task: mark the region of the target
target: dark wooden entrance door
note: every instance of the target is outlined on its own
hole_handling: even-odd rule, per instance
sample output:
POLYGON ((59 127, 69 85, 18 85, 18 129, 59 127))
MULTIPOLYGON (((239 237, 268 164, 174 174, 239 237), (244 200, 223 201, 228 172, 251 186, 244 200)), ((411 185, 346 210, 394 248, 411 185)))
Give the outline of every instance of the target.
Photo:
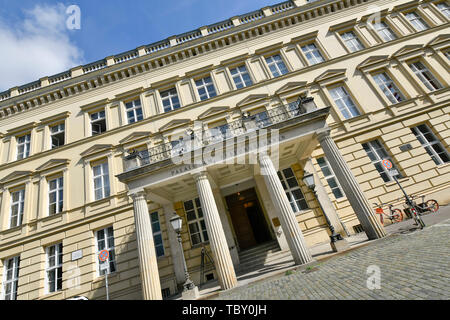
POLYGON ((243 250, 257 245, 258 244, 271 240, 270 232, 269 231, 261 209, 255 189, 253 188, 226 197, 226 200, 240 249, 243 250))

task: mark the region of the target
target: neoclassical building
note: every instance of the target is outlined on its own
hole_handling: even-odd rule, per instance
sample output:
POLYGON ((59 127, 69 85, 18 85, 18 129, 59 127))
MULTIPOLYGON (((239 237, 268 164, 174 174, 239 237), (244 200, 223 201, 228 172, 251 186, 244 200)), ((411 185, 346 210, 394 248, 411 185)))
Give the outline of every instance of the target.
POLYGON ((0 93, 0 298, 5 299, 68 299, 79 295, 92 299, 105 299, 105 272, 98 260, 98 253, 106 248, 110 299, 162 299, 178 293, 185 280, 183 258, 195 285, 216 278, 223 290, 237 286, 236 273, 242 270, 241 254, 268 242, 289 253, 298 265, 312 261, 310 246, 330 241, 330 223, 342 237, 365 231, 370 240, 386 236, 371 203, 395 202, 403 195, 381 160, 389 159, 397 171, 397 178, 409 194, 425 194, 444 205, 450 203, 449 31, 450 5, 442 0, 407 1, 403 0, 292 0, 264 8, 64 72, 0 93), (176 214, 182 218, 181 247, 170 221, 176 214), (208 262, 202 270, 201 248, 210 253, 215 264, 208 262), (309 189, 302 179, 313 174, 316 190, 309 189))

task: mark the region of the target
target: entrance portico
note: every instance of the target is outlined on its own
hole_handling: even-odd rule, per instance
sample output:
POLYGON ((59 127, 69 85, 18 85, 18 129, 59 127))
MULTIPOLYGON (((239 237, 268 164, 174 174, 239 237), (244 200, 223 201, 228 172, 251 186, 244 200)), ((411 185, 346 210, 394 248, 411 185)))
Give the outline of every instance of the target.
MULTIPOLYGON (((212 149, 214 153, 226 151, 224 159, 220 161, 195 161, 206 147, 202 146, 192 151, 191 163, 174 163, 169 151, 168 158, 141 165, 138 161, 124 173, 118 176, 121 181, 127 184, 131 195, 144 190, 148 200, 161 204, 166 210, 170 210, 170 204, 198 198, 200 203, 208 238, 221 288, 225 290, 237 285, 235 269, 238 264, 238 239, 242 239, 242 230, 235 230, 229 211, 231 207, 225 208, 226 200, 221 191, 235 187, 237 192, 249 190, 245 185, 254 184, 256 193, 269 195, 262 200, 257 199, 264 217, 270 224, 268 232, 271 237, 276 237, 282 249, 289 249, 296 264, 305 264, 311 262, 312 258, 292 206, 293 199, 289 198, 279 176, 279 163, 290 165, 309 158, 314 149, 321 145, 346 193, 357 195, 348 198, 370 239, 384 236, 384 231, 367 207, 367 200, 357 184, 356 180, 329 136, 325 120, 330 108, 313 109, 282 118, 274 118, 271 124, 265 127, 272 131, 263 131, 261 127, 252 130, 257 134, 248 136, 244 141, 244 145, 236 148, 226 139, 220 142, 221 146, 212 149), (231 153, 225 147, 233 146, 231 153), (238 185, 242 185, 243 189, 239 190, 238 185)), ((141 273, 152 273, 152 277, 142 276, 144 286, 151 286, 154 291, 159 289, 153 278, 158 274, 157 261, 147 254, 140 256, 141 265, 148 266, 141 269, 141 273)), ((151 222, 141 219, 136 221, 140 229, 151 230, 151 222)), ((155 294, 146 294, 143 298, 156 299, 161 298, 155 294)), ((145 245, 145 240, 139 241, 140 235, 138 235, 138 246, 145 245)), ((178 256, 176 250, 171 248, 172 255, 178 256)), ((336 212, 332 212, 336 217, 330 221, 338 221, 336 212)), ((234 137, 248 133, 244 130, 234 137)), ((134 161, 137 159, 129 156, 128 161, 134 161)), ((174 268, 175 273, 180 273, 179 268, 174 268)), ((182 279, 182 275, 178 274, 177 279, 182 279)), ((134 209, 142 211, 140 207, 134 209)), ((173 263, 178 263, 174 258, 173 263)))

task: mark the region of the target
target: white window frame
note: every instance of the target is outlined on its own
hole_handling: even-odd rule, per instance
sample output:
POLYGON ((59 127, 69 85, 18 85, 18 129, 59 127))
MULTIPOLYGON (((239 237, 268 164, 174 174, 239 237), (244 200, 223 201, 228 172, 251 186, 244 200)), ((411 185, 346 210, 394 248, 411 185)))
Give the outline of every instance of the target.
POLYGON ((380 72, 372 75, 375 82, 378 86, 380 90, 384 93, 391 103, 395 104, 405 100, 405 97, 387 72, 380 72))
POLYGON ((200 79, 198 79, 194 81, 196 86, 199 97, 201 101, 203 101, 217 96, 217 91, 216 89, 211 74, 200 79), (206 92, 203 94, 201 94, 200 91, 202 89, 206 92), (210 93, 210 89, 212 88, 211 92, 210 93), (209 81, 205 80, 209 79, 209 81))
POLYGON ((125 103, 125 110, 127 118, 128 124, 130 124, 138 122, 144 119, 142 104, 140 99, 135 99, 135 100, 125 103), (140 115, 138 114, 138 110, 140 110, 140 115), (129 113, 133 113, 131 117, 129 113))
POLYGON ((336 199, 344 198, 345 194, 328 161, 326 157, 321 157, 317 159, 317 162, 319 166, 320 167, 325 179, 327 182, 332 192, 336 199), (331 187, 333 186, 329 183, 332 179, 336 185, 336 187, 331 187), (335 190, 337 190, 340 192, 340 196, 336 196, 335 190), (321 163, 320 159, 323 159, 323 163, 321 163), (329 174, 326 173, 326 170, 328 170, 329 174))
POLYGON ((361 113, 347 89, 344 85, 340 85, 335 87, 329 88, 330 95, 336 105, 344 118, 345 120, 350 119, 361 115, 361 113), (342 95, 339 89, 343 90, 344 95, 342 95), (350 100, 351 105, 346 104, 350 100))
POLYGON ((322 54, 316 43, 312 42, 301 46, 301 49, 308 62, 308 64, 312 66, 313 65, 321 63, 325 61, 325 59, 322 54))
POLYGON ((363 148, 366 152, 368 157, 370 158, 368 151, 364 146, 366 144, 369 148, 370 152, 374 155, 375 159, 370 159, 372 163, 378 172, 385 183, 393 181, 393 179, 389 173, 389 170, 383 166, 382 161, 386 159, 390 161, 393 166, 392 170, 398 170, 397 180, 403 178, 401 172, 397 168, 394 161, 390 156, 382 143, 377 139, 363 143, 362 144, 363 148), (381 154, 377 151, 381 150, 381 154), (386 176, 387 180, 384 178, 386 176))
POLYGON ((436 152, 433 146, 437 145, 445 152, 440 152, 445 154, 448 160, 450 156, 448 152, 435 135, 428 125, 423 124, 418 126, 411 128, 412 131, 421 144, 425 149, 435 163, 437 165, 441 165, 450 161, 445 161, 441 158, 440 153, 436 152), (428 140, 423 132, 418 127, 424 126, 433 140, 431 141, 428 140))
POLYGON ((150 218, 152 226, 152 229, 154 240, 155 251, 157 258, 165 256, 165 251, 163 237, 159 215, 159 214, 160 213, 157 211, 150 213, 150 218), (157 237, 160 236, 161 238, 161 243, 157 245, 156 242, 156 237, 157 237), (158 247, 162 249, 162 254, 158 254, 157 246, 158 247), (155 232, 155 226, 157 226, 159 230, 155 232), (157 219, 153 221, 153 216, 154 218, 156 215, 157 219))
POLYGON ((181 103, 178 94, 177 90, 174 86, 174 88, 170 89, 160 92, 162 103, 164 113, 172 111, 180 108, 181 107, 181 103), (164 103, 167 101, 170 105, 166 106, 165 107, 164 103), (176 98, 178 102, 175 101, 176 98))
POLYGON ((194 246, 199 245, 205 243, 209 241, 209 237, 207 231, 206 224, 203 213, 199 197, 194 199, 188 200, 183 202, 183 208, 185 212, 188 230, 190 236, 191 244, 194 246), (191 229, 190 225, 194 225, 195 224, 199 232, 191 233, 191 229), (193 212, 195 215, 195 219, 189 220, 188 217, 188 212, 193 212), (192 202, 193 209, 186 210, 186 203, 192 202), (193 236, 198 234, 200 238, 200 242, 195 243, 193 237, 193 236), (203 214, 200 217, 199 211, 203 214), (202 228, 202 223, 203 221, 204 228, 202 228))
POLYGON ((280 53, 278 53, 266 58, 265 59, 268 67, 271 72, 273 77, 278 77, 286 74, 290 72, 289 71, 286 64, 283 59, 280 53), (275 59, 275 57, 279 57, 279 60, 275 59), (286 72, 282 73, 284 72, 281 70, 286 70, 286 72), (271 69, 272 66, 275 70, 271 69))
POLYGON ((11 198, 10 213, 10 218, 9 225, 10 223, 10 228, 13 228, 21 226, 23 221, 24 208, 25 200, 25 189, 19 189, 21 190, 14 191, 10 193, 11 198), (17 215, 13 215, 13 207, 17 205, 17 215), (17 201, 14 201, 14 194, 18 194, 19 197, 17 201), (13 217, 17 217, 16 223, 14 226, 13 223, 13 217))
POLYGON ((106 128, 106 114, 105 110, 99 110, 101 111, 94 112, 90 114, 89 115, 91 127, 91 135, 93 136, 101 134, 107 131, 106 128), (100 131, 102 132, 94 132, 94 126, 101 126, 98 124, 96 123, 103 121, 105 122, 105 131, 101 131, 101 128, 100 131), (97 117, 98 118, 94 120, 93 117, 95 114, 97 117))
POLYGON ((234 82, 236 88, 238 89, 247 87, 253 85, 253 82, 249 73, 246 65, 242 63, 242 65, 232 68, 229 70, 234 82), (247 81, 245 81, 244 76, 245 76, 249 77, 247 81), (245 70, 243 71, 240 69, 244 68, 245 70), (235 72, 234 74, 232 73, 235 72))
POLYGON ((279 171, 278 172, 278 176, 290 203, 290 205, 294 213, 301 213, 302 211, 309 210, 309 207, 303 192, 302 191, 299 183, 292 168, 288 167, 279 171), (288 181, 294 181, 296 184, 296 186, 290 186, 288 181), (298 202, 302 203, 303 201, 306 206, 303 209, 298 202), (286 175, 286 171, 290 171, 291 176, 287 177, 286 175), (301 197, 298 197, 298 190, 300 193, 301 197))
POLYGON ((373 26, 378 35, 381 37, 384 42, 387 42, 392 41, 397 39, 397 35, 395 33, 385 21, 380 21, 382 22, 377 22, 373 23, 373 26))
POLYGON ((50 141, 51 149, 55 149, 65 144, 65 124, 63 123, 59 123, 59 124, 52 126, 50 126, 50 141), (53 143, 53 136, 63 133, 64 135, 63 143, 62 145, 54 146, 53 143), (53 132, 53 128, 57 128, 57 131, 53 132))
POLYGON ((49 216, 58 214, 64 211, 64 180, 62 176, 61 176, 48 181, 48 214, 49 216), (55 212, 53 213, 52 214, 50 209, 53 204, 55 205, 55 212), (51 202, 51 196, 54 192, 55 196, 55 202, 51 202), (51 188, 52 182, 56 182, 55 183, 56 188, 54 189, 51 188))
POLYGON ((444 1, 437 4, 436 5, 436 6, 441 13, 448 19, 450 19, 450 6, 446 3, 448 2, 444 1))
POLYGON ((45 280, 46 286, 46 294, 54 293, 62 290, 63 274, 63 247, 62 242, 57 244, 50 246, 46 248, 46 270, 45 274, 46 276, 45 280), (50 278, 50 273, 54 273, 54 287, 51 287, 50 278), (58 288, 58 279, 61 279, 61 286, 62 287, 58 288), (55 251, 53 255, 50 254, 50 251, 53 247, 55 251), (50 260, 52 258, 54 258, 54 263, 52 266, 50 260))
POLYGON ((409 67, 416 76, 428 90, 433 91, 434 91, 438 90, 442 88, 442 85, 437 79, 434 75, 425 65, 425 64, 420 61, 415 61, 417 62, 412 62, 408 64, 409 67), (424 68, 420 70, 417 66, 419 64, 424 68), (435 84, 432 84, 434 80, 435 84))
POLYGON ((353 30, 349 30, 349 31, 342 32, 340 35, 343 41, 347 47, 351 52, 356 52, 365 49, 365 47, 361 41, 358 36, 353 30))
POLYGON ((97 262, 97 271, 98 276, 102 276, 106 274, 106 271, 109 273, 107 274, 113 273, 117 271, 116 259, 115 250, 115 245, 114 230, 113 226, 110 226, 96 231, 95 235, 97 252, 96 253, 95 258, 97 262), (98 258, 100 251, 104 251, 102 250, 107 250, 109 253, 108 258, 105 262, 100 262, 98 258), (107 270, 105 270, 100 270, 100 264, 104 263, 108 263, 107 270), (103 231, 105 238, 103 239, 99 239, 99 231, 103 231), (104 246, 100 250, 100 241, 104 241, 104 246), (111 265, 113 265, 114 270, 111 269, 111 265), (111 245, 109 240, 112 240, 112 245, 111 245), (111 231, 112 235, 108 232, 111 231))
POLYGON ((404 14, 406 19, 409 21, 416 31, 418 31, 418 32, 426 30, 430 28, 428 24, 425 21, 417 12, 413 11, 404 14))
POLYGON ((2 290, 1 296, 0 300, 17 300, 18 287, 20 267, 20 256, 17 256, 4 260, 4 272, 2 290), (11 285, 11 291, 7 295, 6 289, 7 285, 11 285), (13 267, 7 268, 11 261, 13 267), (8 273, 10 273, 12 277, 8 278, 8 273))
POLYGON ((28 134, 18 137, 17 138, 17 160, 19 160, 27 158, 30 156, 31 144, 31 133, 28 133, 28 134), (21 152, 19 151, 21 147, 23 147, 23 151, 21 152), (20 141, 23 137, 24 141, 22 142, 20 141))
POLYGON ((92 166, 93 186, 93 197, 95 201, 103 199, 109 197, 111 194, 108 162, 106 161, 92 166), (97 178, 101 182, 100 186, 96 188, 95 182, 97 178), (97 198, 97 190, 101 190, 101 197, 97 198), (97 167, 101 168, 100 169, 100 173, 96 175, 95 172, 97 167))

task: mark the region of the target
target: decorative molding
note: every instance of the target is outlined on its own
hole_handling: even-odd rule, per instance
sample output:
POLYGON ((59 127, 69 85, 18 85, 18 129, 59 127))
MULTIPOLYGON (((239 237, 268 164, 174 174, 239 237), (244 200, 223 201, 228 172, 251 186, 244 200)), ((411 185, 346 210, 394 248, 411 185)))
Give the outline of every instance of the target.
POLYGON ((201 120, 205 119, 211 116, 226 112, 230 111, 230 107, 225 107, 213 107, 204 112, 198 116, 198 119, 201 120))

